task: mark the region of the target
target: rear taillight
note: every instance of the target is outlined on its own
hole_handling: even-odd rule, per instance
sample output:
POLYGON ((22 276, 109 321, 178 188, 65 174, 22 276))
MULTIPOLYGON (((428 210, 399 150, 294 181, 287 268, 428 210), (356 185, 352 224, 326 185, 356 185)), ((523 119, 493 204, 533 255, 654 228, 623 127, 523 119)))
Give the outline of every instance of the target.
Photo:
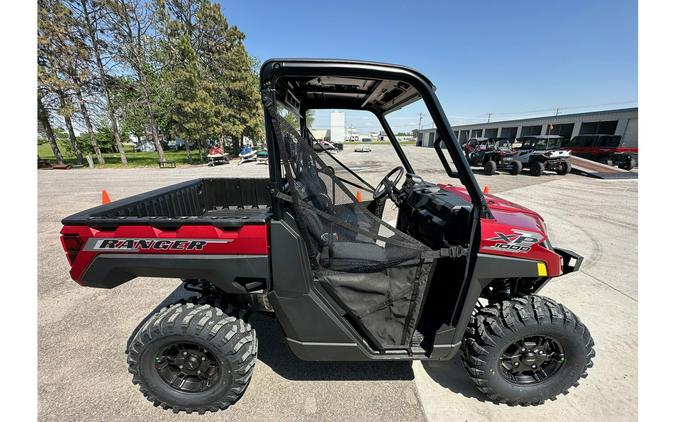
POLYGON ((73 235, 67 234, 61 236, 61 242, 70 264, 72 266, 75 260, 83 245, 83 243, 79 235, 73 235))

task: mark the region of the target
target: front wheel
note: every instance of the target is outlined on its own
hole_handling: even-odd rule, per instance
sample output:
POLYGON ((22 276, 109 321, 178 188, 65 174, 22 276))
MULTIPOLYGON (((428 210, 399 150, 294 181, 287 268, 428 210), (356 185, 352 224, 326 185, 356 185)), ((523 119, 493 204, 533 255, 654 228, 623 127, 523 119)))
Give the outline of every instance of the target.
POLYGON ((587 369, 592 367, 595 354, 593 340, 587 328, 570 310, 548 298, 533 295, 504 301, 481 308, 472 318, 462 345, 462 362, 478 389, 494 402, 512 405, 538 405, 561 394, 567 394, 570 388, 578 385, 579 379, 587 377, 587 369))
POLYGON ((559 175, 565 175, 571 172, 572 167, 571 163, 567 161, 563 161, 559 168, 556 169, 556 173, 559 175))
POLYGON ((134 336, 129 346, 128 357, 129 371, 133 376, 133 383, 139 385, 141 391, 152 404, 177 413, 181 411, 202 413, 225 409, 239 399, 247 387, 251 377, 257 354, 257 342, 255 332, 248 323, 209 304, 179 303, 163 309, 148 319, 134 336))

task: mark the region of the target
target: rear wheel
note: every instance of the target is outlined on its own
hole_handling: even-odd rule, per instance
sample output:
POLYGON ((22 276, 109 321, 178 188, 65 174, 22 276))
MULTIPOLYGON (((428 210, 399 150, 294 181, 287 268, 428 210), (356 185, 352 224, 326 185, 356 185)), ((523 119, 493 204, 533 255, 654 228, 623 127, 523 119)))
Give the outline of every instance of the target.
POLYGON ((133 383, 139 385, 144 396, 155 405, 177 412, 181 411, 202 413, 225 409, 240 398, 250 381, 257 354, 257 342, 255 332, 250 325, 238 317, 226 314, 220 309, 208 304, 178 303, 163 309, 148 319, 135 335, 129 346, 128 357, 129 371, 133 376, 133 383))
POLYGON ((513 175, 517 175, 521 173, 522 169, 522 164, 520 161, 514 160, 511 164, 509 170, 510 174, 513 175))
POLYGON ((543 163, 538 161, 535 161, 530 163, 530 174, 533 176, 540 176, 544 173, 545 167, 543 163))
POLYGON ((491 160, 489 160, 484 163, 484 174, 487 175, 491 175, 495 174, 497 166, 495 161, 491 160))
POLYGON ((587 369, 593 366, 594 343, 588 330, 570 310, 548 298, 533 295, 504 301, 482 308, 473 316, 464 339, 462 350, 462 361, 477 388, 494 402, 516 405, 538 405, 561 394, 567 394, 570 387, 578 386, 578 381, 587 376, 587 369))
POLYGON ((627 160, 623 163, 622 163, 620 167, 625 170, 629 170, 628 171, 632 170, 635 166, 635 161, 633 158, 629 158, 631 159, 627 160))
POLYGON ((559 175, 565 175, 571 172, 572 167, 571 163, 567 161, 563 161, 560 166, 560 167, 556 169, 556 173, 559 175))

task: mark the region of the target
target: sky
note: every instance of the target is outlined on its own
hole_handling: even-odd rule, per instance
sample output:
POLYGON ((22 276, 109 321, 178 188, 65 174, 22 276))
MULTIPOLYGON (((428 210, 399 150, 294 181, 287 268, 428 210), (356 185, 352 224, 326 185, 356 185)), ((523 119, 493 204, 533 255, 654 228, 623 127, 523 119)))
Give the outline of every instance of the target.
MULTIPOLYGON (((637 1, 616 0, 456 1, 399 1, 359 0, 322 1, 299 0, 269 1, 220 0, 221 8, 231 25, 235 25, 246 34, 245 44, 250 54, 262 61, 275 57, 307 57, 359 59, 399 64, 414 67, 430 78, 450 123, 454 125, 488 121, 505 120, 553 114, 559 109, 560 114, 637 106, 637 1)), ((417 113, 425 111, 421 106, 398 112, 392 126, 395 131, 411 130, 419 125, 417 113)), ((346 112, 346 124, 365 132, 372 130, 359 113, 346 112)), ((316 114, 314 128, 329 127, 328 112, 316 114)), ((431 125, 428 115, 423 115, 422 127, 431 125)))

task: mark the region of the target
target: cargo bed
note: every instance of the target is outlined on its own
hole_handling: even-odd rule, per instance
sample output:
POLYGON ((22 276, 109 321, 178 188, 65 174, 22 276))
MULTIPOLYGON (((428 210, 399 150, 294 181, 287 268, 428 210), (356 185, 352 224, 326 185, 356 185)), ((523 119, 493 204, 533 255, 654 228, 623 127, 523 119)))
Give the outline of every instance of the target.
POLYGON ((265 224, 271 217, 271 199, 268 186, 269 180, 260 178, 203 178, 180 183, 92 208, 62 219, 63 225, 84 225, 100 228, 112 228, 122 225, 150 225, 158 227, 175 227, 188 224, 193 225, 212 225, 222 227, 239 227, 245 224, 265 224))

